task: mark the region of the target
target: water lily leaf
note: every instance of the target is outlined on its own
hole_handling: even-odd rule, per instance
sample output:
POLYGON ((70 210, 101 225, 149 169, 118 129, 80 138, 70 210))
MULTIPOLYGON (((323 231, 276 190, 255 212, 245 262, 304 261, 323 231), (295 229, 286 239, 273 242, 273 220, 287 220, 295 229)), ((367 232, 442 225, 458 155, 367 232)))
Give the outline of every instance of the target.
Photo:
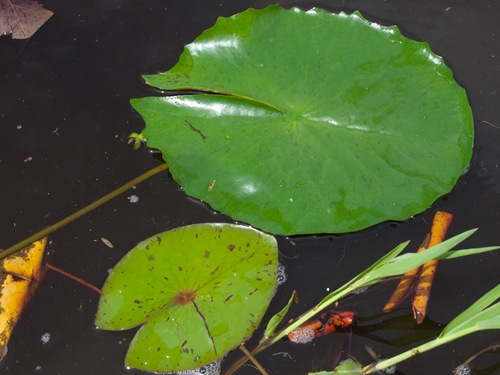
POLYGON ((96 326, 101 329, 114 330, 129 329, 144 324, 139 330, 130 345, 125 361, 127 366, 153 372, 171 372, 198 368, 212 362, 240 344, 256 329, 274 293, 276 282, 278 262, 276 241, 273 237, 248 227, 228 224, 198 224, 170 230, 152 237, 138 244, 114 267, 103 288, 96 319, 96 326))
POLYGON ((12 33, 12 39, 25 39, 31 37, 54 13, 45 9, 35 1, 31 0, 0 0, 0 35, 7 33, 12 33))
POLYGON ((334 14, 315 8, 307 12, 274 5, 262 10, 250 9, 232 17, 218 19, 217 23, 185 48, 177 64, 166 73, 144 76, 147 83, 163 90, 188 90, 185 95, 132 99, 131 104, 144 118, 146 125, 143 135, 149 147, 160 149, 175 180, 190 194, 208 203, 215 209, 271 233, 287 235, 311 233, 356 231, 386 220, 404 220, 424 210, 440 196, 450 191, 470 161, 473 141, 473 119, 465 92, 454 80, 451 70, 426 44, 406 39, 395 26, 385 27, 367 21, 359 14, 334 14))

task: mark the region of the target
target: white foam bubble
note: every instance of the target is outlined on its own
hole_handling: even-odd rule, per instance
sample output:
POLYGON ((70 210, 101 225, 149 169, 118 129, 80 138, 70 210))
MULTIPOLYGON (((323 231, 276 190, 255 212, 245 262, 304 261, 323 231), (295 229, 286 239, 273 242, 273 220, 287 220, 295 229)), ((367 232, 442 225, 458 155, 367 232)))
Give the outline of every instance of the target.
POLYGON ((220 375, 222 358, 219 359, 209 364, 196 369, 183 371, 176 373, 179 375, 220 375))
POLYGON ((295 342, 293 343, 303 344, 311 342, 314 338, 315 337, 315 333, 313 329, 306 327, 300 327, 290 333, 289 337, 290 341, 295 342))
POLYGON ((285 270, 285 266, 281 263, 280 262, 278 266, 277 277, 277 284, 278 286, 286 282, 287 280, 287 275, 285 270))
POLYGON ((454 374, 461 375, 470 375, 472 374, 472 370, 470 366, 462 364, 455 369, 454 374))
POLYGON ((47 333, 42 334, 40 339, 42 343, 43 344, 47 344, 50 340, 51 336, 50 333, 46 332, 47 333))
POLYGON ((136 195, 132 195, 128 197, 128 198, 131 204, 132 203, 137 203, 139 201, 139 197, 136 195))

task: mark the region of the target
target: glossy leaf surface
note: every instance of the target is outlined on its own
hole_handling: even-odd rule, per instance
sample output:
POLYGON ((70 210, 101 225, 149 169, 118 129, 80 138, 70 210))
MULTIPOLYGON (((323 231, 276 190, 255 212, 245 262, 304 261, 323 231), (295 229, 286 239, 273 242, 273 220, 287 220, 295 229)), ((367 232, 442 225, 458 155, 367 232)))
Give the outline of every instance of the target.
POLYGON ((278 266, 276 241, 273 237, 248 227, 228 224, 197 224, 171 230, 152 237, 138 244, 116 265, 105 283, 96 319, 96 326, 101 329, 114 330, 130 329, 144 323, 131 343, 125 361, 127 366, 153 372, 168 372, 186 370, 200 367, 212 362, 240 344, 256 329, 274 293, 278 266))
POLYGON ((449 192, 470 161, 473 141, 473 120, 465 92, 454 80, 452 72, 427 44, 406 39, 395 26, 387 27, 368 22, 358 13, 336 15, 316 8, 306 12, 296 9, 286 10, 277 5, 262 10, 251 9, 229 18, 219 18, 216 25, 202 33, 193 43, 187 45, 177 64, 167 72, 144 77, 147 83, 163 90, 190 90, 188 95, 133 99, 132 104, 145 120, 146 128, 142 133, 149 147, 160 149, 174 178, 187 192, 235 219, 276 234, 294 234, 356 231, 386 220, 403 220, 424 210, 441 195, 449 192))

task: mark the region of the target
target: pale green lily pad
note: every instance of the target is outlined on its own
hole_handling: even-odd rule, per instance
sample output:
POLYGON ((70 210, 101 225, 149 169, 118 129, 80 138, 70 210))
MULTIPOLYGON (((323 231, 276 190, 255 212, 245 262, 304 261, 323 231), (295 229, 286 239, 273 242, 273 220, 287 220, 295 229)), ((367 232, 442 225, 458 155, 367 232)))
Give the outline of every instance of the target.
POLYGON ((465 92, 455 81, 451 71, 426 43, 409 40, 395 26, 387 27, 369 22, 359 14, 334 14, 315 8, 306 12, 295 8, 288 11, 275 4, 263 10, 250 9, 232 17, 218 19, 217 23, 185 48, 177 64, 166 73, 144 76, 147 83, 163 90, 188 90, 187 95, 134 99, 130 102, 146 121, 146 127, 142 134, 150 147, 160 149, 175 180, 190 194, 206 202, 215 209, 271 233, 283 235, 356 231, 386 220, 404 220, 427 209, 438 197, 449 192, 469 164, 473 142, 473 118, 465 92))
POLYGON ((229 224, 198 224, 170 230, 152 237, 140 243, 126 255, 113 269, 104 286, 96 318, 96 326, 101 329, 112 330, 130 329, 143 324, 131 343, 125 361, 127 366, 152 372, 170 372, 198 368, 216 360, 246 340, 259 324, 275 291, 278 264, 277 255, 277 245, 274 237, 248 227, 229 224))

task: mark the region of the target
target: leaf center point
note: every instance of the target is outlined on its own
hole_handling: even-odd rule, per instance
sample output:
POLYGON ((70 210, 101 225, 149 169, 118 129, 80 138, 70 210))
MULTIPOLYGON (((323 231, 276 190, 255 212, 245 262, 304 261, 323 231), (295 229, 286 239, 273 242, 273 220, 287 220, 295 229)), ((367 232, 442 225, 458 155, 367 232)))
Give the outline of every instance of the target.
POLYGON ((197 296, 196 295, 196 291, 192 290, 188 290, 184 291, 181 291, 175 295, 174 300, 177 304, 183 306, 189 303, 194 301, 197 296))

